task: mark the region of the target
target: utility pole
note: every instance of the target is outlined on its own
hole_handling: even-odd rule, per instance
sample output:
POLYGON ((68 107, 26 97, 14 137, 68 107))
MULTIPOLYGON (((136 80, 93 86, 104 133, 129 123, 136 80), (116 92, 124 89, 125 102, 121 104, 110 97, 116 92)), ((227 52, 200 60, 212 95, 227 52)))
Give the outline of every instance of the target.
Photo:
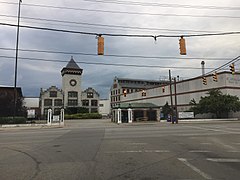
POLYGON ((177 103, 177 90, 176 86, 177 88, 176 83, 176 78, 174 78, 174 87, 175 101, 175 106, 176 120, 177 125, 178 123, 178 116, 177 103))
POLYGON ((172 83, 171 74, 171 70, 169 70, 169 74, 170 88, 170 93, 171 107, 171 119, 172 123, 174 123, 173 120, 173 104, 172 91, 172 83))
POLYGON ((19 38, 19 32, 20 18, 21 6, 22 0, 19 0, 18 9, 18 19, 17 30, 16 45, 16 52, 15 67, 14 85, 14 108, 13 119, 14 119, 16 115, 17 101, 17 68, 18 58, 18 54, 19 38))

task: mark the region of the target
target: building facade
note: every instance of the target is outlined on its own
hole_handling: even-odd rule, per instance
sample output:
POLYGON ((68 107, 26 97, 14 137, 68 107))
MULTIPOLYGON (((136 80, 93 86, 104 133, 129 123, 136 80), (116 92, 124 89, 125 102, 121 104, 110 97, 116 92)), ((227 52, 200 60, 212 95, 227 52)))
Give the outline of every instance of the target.
POLYGON ((62 90, 64 99, 63 100, 64 104, 64 108, 69 107, 80 107, 81 105, 81 82, 82 75, 83 69, 80 68, 76 63, 73 58, 72 56, 71 59, 67 65, 67 66, 62 69, 61 71, 62 79, 62 90))
MULTIPOLYGON (((213 76, 211 75, 206 76, 207 81, 207 85, 204 85, 203 82, 202 77, 198 77, 190 79, 179 81, 176 82, 176 85, 172 84, 170 88, 170 84, 148 89, 146 89, 146 96, 142 96, 142 92, 135 92, 127 94, 125 98, 122 94, 121 96, 121 100, 120 104, 127 104, 131 105, 131 103, 151 103, 160 107, 160 108, 166 104, 167 101, 170 106, 171 104, 171 96, 174 107, 176 105, 178 112, 182 112, 188 110, 191 106, 190 101, 194 99, 198 103, 201 98, 207 95, 206 93, 210 90, 215 89, 219 89, 224 94, 229 94, 240 98, 240 73, 236 73, 233 75, 229 72, 220 72, 218 75, 218 79, 216 83, 213 79, 213 76), (170 90, 172 88, 172 94, 170 90)), ((239 112, 237 113, 230 113, 229 116, 232 117, 239 117, 239 112)))
POLYGON ((56 115, 60 114, 61 107, 62 108, 66 108, 83 107, 87 108, 90 113, 93 112, 99 112, 99 104, 100 96, 98 92, 92 88, 90 87, 83 91, 82 92, 82 87, 81 85, 83 69, 80 68, 74 60, 72 56, 71 58, 67 65, 61 70, 62 80, 62 89, 57 88, 56 86, 52 86, 49 88, 45 90, 41 89, 40 96, 40 102, 41 116, 45 118, 47 114, 48 109, 52 109, 54 115, 56 115))
POLYGON ((146 90, 150 88, 159 87, 159 86, 169 84, 169 81, 165 80, 155 81, 147 80, 135 79, 121 78, 115 77, 113 81, 113 84, 110 91, 111 91, 111 95, 110 98, 111 102, 111 106, 112 108, 117 106, 124 98, 126 96, 128 96, 128 94, 135 93, 141 93, 146 90))
POLYGON ((99 97, 100 99, 99 93, 92 88, 88 87, 90 88, 88 88, 82 92, 82 107, 84 107, 88 109, 89 113, 95 113, 99 112, 99 97))
POLYGON ((51 87, 45 90, 43 89, 40 90, 40 100, 41 116, 45 117, 47 114, 48 109, 52 109, 53 114, 55 115, 59 115, 62 107, 63 107, 63 102, 64 96, 63 91, 55 86, 51 86, 51 87))

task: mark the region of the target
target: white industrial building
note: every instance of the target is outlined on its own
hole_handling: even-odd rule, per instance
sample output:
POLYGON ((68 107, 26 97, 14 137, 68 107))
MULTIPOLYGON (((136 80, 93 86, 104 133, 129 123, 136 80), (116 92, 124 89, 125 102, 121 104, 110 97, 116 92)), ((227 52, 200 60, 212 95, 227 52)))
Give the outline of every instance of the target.
MULTIPOLYGON (((205 76, 207 80, 207 85, 203 85, 202 77, 198 77, 190 79, 179 81, 176 82, 176 89, 175 89, 173 82, 171 86, 172 90, 172 102, 175 107, 175 93, 176 91, 177 110, 179 112, 188 110, 191 106, 189 105, 190 101, 194 99, 198 103, 201 97, 202 96, 206 96, 208 91, 212 89, 219 89, 224 94, 229 94, 234 96, 238 96, 240 99, 240 73, 236 73, 233 75, 229 72, 219 72, 218 75, 218 82, 213 81, 213 76, 209 75, 205 76)), ((145 96, 142 96, 142 91, 134 92, 130 92, 125 96, 121 94, 121 100, 113 109, 113 114, 117 113, 117 109, 121 108, 121 105, 128 104, 130 108, 132 104, 139 104, 150 103, 160 108, 166 104, 167 101, 170 105, 171 102, 170 84, 166 85, 162 85, 154 88, 145 89, 145 96)), ((239 112, 235 113, 230 113, 229 116, 232 117, 239 117, 240 113, 239 112)), ((113 120, 116 121, 116 118, 113 120)), ((134 117, 134 111, 133 114, 134 117)))

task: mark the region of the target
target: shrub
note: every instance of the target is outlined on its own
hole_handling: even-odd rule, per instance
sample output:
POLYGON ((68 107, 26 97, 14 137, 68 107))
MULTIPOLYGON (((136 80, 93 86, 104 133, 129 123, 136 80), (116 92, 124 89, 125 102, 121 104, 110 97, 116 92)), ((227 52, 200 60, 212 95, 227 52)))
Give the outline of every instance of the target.
POLYGON ((13 117, 0 117, 0 124, 22 124, 26 123, 27 119, 24 117, 15 117, 13 120, 13 117))
POLYGON ((65 119, 101 119, 102 117, 102 115, 97 113, 81 113, 77 114, 70 114, 72 115, 68 114, 65 114, 65 119))

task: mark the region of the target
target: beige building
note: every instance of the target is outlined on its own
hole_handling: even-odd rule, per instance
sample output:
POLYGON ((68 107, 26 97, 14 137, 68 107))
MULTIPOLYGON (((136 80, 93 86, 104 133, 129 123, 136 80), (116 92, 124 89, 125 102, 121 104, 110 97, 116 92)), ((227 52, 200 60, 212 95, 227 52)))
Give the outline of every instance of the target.
MULTIPOLYGON (((186 111, 191 107, 189 103, 193 98, 198 104, 201 96, 206 96, 208 91, 212 89, 217 89, 221 90, 223 94, 228 94, 240 97, 240 73, 236 73, 233 75, 229 72, 220 72, 218 75, 218 82, 213 81, 213 76, 211 75, 206 76, 207 80, 207 85, 203 85, 202 77, 198 77, 190 79, 179 81, 176 82, 176 92, 177 108, 178 112, 186 111)), ((132 103, 151 103, 161 108, 163 106, 168 102, 168 104, 171 104, 171 100, 170 85, 163 85, 153 88, 145 89, 146 96, 142 96, 142 91, 128 93, 125 98, 122 94, 120 98, 121 100, 119 104, 128 104, 131 106, 132 103)), ((172 91, 173 105, 175 105, 175 91, 173 83, 172 85, 172 91)), ((230 113, 229 116, 232 117, 239 117, 239 112, 237 113, 230 113)))
POLYGON ((72 56, 71 58, 67 65, 61 70, 62 80, 62 89, 57 88, 56 86, 52 86, 49 88, 45 90, 41 89, 40 96, 40 102, 41 116, 46 116, 47 112, 48 109, 52 109, 54 114, 58 115, 60 112, 61 108, 74 107, 86 107, 89 111, 90 112, 98 112, 99 102, 99 93, 92 88, 89 88, 83 91, 82 90, 81 82, 83 69, 80 68, 74 60, 72 56))
POLYGON ((62 79, 62 89, 64 97, 64 108, 69 107, 80 107, 81 105, 81 80, 83 69, 80 68, 73 59, 73 57, 71 57, 71 59, 67 65, 68 66, 64 67, 61 71, 62 79))
POLYGON ((59 89, 55 86, 51 86, 51 87, 45 90, 43 89, 41 89, 40 94, 40 100, 41 116, 43 116, 47 115, 47 113, 48 109, 52 109, 53 114, 56 115, 60 114, 61 109, 63 106, 63 93, 61 89, 59 89))
POLYGON ((135 79, 121 78, 115 77, 110 92, 111 90, 111 94, 110 98, 111 102, 111 107, 116 107, 124 98, 124 96, 128 96, 128 94, 134 93, 139 92, 137 93, 142 93, 143 90, 151 88, 158 87, 162 85, 169 84, 169 81, 167 80, 158 80, 160 81, 147 80, 135 79), (123 94, 125 93, 126 95, 123 94))
POLYGON ((99 104, 99 93, 92 88, 88 87, 90 88, 88 88, 82 92, 82 107, 83 107, 87 108, 90 113, 94 113, 99 112, 99 108, 98 110, 99 104))

